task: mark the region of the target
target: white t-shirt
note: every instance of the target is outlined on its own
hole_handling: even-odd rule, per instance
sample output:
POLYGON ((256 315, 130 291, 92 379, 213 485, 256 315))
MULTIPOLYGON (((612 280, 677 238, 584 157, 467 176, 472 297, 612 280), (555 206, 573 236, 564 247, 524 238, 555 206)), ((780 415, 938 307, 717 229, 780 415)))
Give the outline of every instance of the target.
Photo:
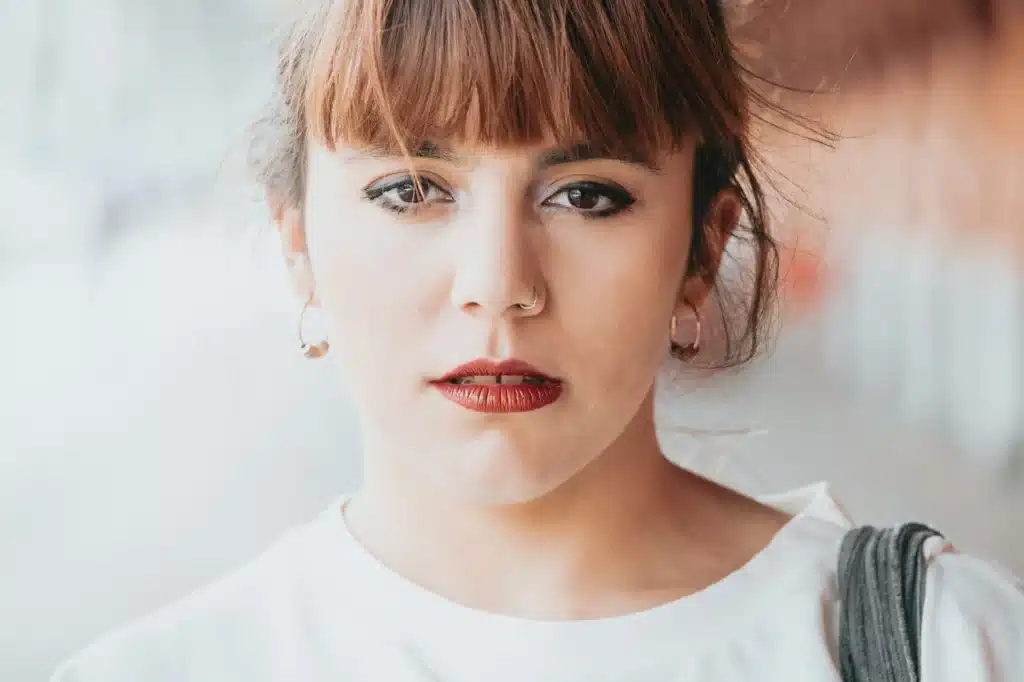
MULTIPOLYGON (((684 682, 747 682, 838 681, 835 564, 842 533, 851 526, 822 484, 762 500, 795 515, 769 545, 741 569, 703 591, 659 607, 626 616, 586 621, 548 622, 523 620, 466 608, 412 584, 377 561, 347 532, 339 500, 308 524, 292 529, 255 561, 192 596, 99 641, 59 668, 51 682, 338 682, 342 681, 419 682, 684 682)), ((986 562, 957 553, 937 537, 926 546, 929 562, 922 647, 922 682, 1021 682, 1024 678, 1024 591, 1010 576, 986 562)))

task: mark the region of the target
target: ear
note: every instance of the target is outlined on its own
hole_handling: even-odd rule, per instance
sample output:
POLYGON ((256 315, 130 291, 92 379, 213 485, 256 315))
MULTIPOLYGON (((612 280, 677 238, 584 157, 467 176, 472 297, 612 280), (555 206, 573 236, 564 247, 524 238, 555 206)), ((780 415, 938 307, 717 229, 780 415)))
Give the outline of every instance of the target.
POLYGON ((704 230, 704 252, 702 256, 702 269, 698 272, 690 273, 684 282, 681 293, 681 299, 699 308, 702 306, 714 286, 726 245, 736 229, 743 211, 743 205, 738 191, 733 188, 725 188, 718 193, 712 201, 704 224, 694 228, 704 230))
POLYGON ((319 304, 316 297, 315 282, 310 264, 305 236, 303 214, 302 209, 272 192, 267 192, 268 207, 278 231, 283 255, 294 289, 302 301, 311 301, 315 305, 319 304))

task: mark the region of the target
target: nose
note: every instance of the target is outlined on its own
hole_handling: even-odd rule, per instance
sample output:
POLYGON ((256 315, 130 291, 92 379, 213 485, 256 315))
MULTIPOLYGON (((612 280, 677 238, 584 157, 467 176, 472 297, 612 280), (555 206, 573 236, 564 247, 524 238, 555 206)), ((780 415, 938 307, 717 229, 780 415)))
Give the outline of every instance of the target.
POLYGON ((452 303, 468 314, 491 317, 528 317, 537 315, 544 308, 545 292, 540 280, 537 247, 537 235, 530 220, 527 208, 514 199, 495 193, 487 199, 478 195, 475 210, 468 211, 459 231, 457 265, 451 291, 452 303))

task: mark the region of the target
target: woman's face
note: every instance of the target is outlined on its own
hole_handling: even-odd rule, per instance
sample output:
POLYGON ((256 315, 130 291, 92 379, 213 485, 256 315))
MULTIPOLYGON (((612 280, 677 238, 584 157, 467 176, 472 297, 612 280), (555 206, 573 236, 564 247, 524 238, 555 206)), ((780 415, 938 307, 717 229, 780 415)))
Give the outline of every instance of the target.
MULTIPOLYGON (((502 151, 436 145, 424 145, 412 164, 423 184, 416 189, 407 159, 354 148, 311 147, 304 210, 287 212, 283 222, 289 251, 308 250, 309 283, 330 324, 331 356, 341 364, 361 414, 368 478, 392 477, 475 501, 506 503, 534 500, 558 487, 606 450, 648 406, 655 375, 668 354, 670 317, 683 306, 685 269, 691 233, 692 148, 650 160, 597 158, 587 149, 523 148, 502 151), (504 368, 515 375, 542 374, 544 378, 444 380, 455 369, 479 358, 497 363, 514 358, 534 368, 504 368)), ((468 370, 482 378, 487 368, 468 370)))

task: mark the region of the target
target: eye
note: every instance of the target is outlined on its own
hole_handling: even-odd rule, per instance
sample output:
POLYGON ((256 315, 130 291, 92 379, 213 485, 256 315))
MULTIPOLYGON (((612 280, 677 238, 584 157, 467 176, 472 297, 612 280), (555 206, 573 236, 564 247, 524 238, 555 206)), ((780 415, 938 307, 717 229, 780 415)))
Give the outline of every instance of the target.
POLYGON ((595 182, 579 182, 562 188, 544 202, 544 206, 571 210, 581 214, 586 217, 608 217, 628 208, 635 202, 635 198, 628 192, 622 188, 615 185, 595 182))
POLYGON ((388 178, 364 190, 366 198, 388 210, 398 213, 405 213, 422 209, 436 203, 448 203, 453 201, 452 195, 436 182, 421 175, 418 182, 409 174, 398 178, 388 178))

